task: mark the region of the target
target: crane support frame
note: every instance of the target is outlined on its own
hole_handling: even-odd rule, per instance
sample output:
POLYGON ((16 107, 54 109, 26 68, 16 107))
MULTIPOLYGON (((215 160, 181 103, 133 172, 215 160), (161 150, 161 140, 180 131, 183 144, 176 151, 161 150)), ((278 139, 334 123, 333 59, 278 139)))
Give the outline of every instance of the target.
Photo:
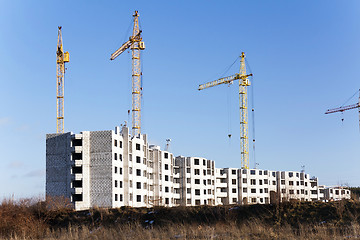
POLYGON ((60 27, 59 25, 58 30, 57 53, 56 51, 57 58, 56 63, 57 61, 57 133, 64 133, 64 91, 65 69, 65 63, 70 61, 69 60, 69 53, 63 51, 63 47, 61 25, 60 27))
POLYGON ((130 48, 132 52, 132 135, 135 136, 139 135, 141 132, 141 109, 142 87, 142 83, 141 60, 141 50, 145 50, 145 45, 142 41, 141 32, 142 32, 139 27, 139 15, 137 10, 134 14, 133 32, 132 36, 130 36, 128 41, 126 42, 117 50, 111 55, 110 60, 113 60, 126 50, 130 48))
POLYGON ((242 53, 240 63, 240 73, 236 74, 203 84, 199 85, 198 90, 201 90, 216 86, 223 84, 231 84, 234 80, 239 80, 239 101, 240 123, 240 143, 241 163, 241 167, 245 169, 249 169, 249 151, 248 128, 248 106, 247 87, 251 85, 248 77, 253 75, 251 74, 246 74, 245 57, 244 51, 242 53))

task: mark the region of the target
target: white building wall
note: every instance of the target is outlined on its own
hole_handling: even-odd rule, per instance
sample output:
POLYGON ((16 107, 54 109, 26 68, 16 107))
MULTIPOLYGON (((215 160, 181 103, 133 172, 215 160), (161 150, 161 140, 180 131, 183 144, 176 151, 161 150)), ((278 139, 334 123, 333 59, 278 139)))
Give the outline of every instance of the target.
POLYGON ((66 133, 62 134, 48 134, 46 142, 46 196, 62 196, 69 199, 73 203, 75 210, 81 210, 96 206, 109 208, 125 206, 140 207, 165 206, 186 206, 232 204, 262 204, 275 203, 281 201, 328 201, 346 199, 351 197, 350 191, 344 188, 319 186, 317 177, 310 179, 310 175, 302 172, 288 171, 274 171, 258 169, 216 168, 214 161, 199 157, 187 157, 179 156, 175 158, 171 152, 161 150, 159 146, 149 146, 146 134, 133 137, 129 134, 129 130, 126 126, 121 128, 116 127, 114 131, 85 131, 79 134, 66 133))

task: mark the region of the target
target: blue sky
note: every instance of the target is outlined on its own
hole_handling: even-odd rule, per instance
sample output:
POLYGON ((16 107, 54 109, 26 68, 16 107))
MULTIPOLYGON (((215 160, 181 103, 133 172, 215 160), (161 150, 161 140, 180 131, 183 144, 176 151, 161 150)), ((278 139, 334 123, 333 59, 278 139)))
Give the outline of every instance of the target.
MULTIPOLYGON (((146 48, 143 52, 143 105, 142 132, 149 135, 150 142, 164 147, 166 138, 172 138, 170 150, 177 155, 200 156, 215 160, 217 167, 240 167, 238 94, 236 85, 216 87, 199 92, 198 85, 219 78, 244 50, 253 74, 256 140, 256 159, 261 169, 300 171, 303 164, 309 174, 319 177, 320 184, 360 186, 359 172, 360 138, 358 113, 355 109, 342 114, 324 115, 326 109, 340 106, 360 88, 358 76, 360 72, 360 1, 146 1, 127 2, 121 1, 60 1, 0 1, 0 197, 36 197, 45 194, 45 134, 56 132, 56 60, 57 26, 63 26, 64 51, 70 51, 70 62, 67 66, 65 85, 65 129, 71 132, 109 130, 129 119, 127 112, 131 105, 131 56, 126 51, 114 61, 109 61, 110 55, 130 36, 128 30, 134 10, 138 10, 146 48), (226 136, 232 134, 231 140, 226 136)), ((236 73, 239 69, 238 61, 224 76, 236 73)), ((357 103, 356 96, 348 104, 357 103)), ((254 167, 254 159, 250 158, 250 166, 254 167)))

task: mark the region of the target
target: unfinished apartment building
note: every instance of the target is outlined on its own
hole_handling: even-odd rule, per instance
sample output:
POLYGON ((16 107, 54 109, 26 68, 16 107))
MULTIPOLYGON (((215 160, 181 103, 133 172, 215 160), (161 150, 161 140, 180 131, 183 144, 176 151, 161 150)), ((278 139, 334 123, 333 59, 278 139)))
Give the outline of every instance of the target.
POLYGON ((186 206, 209 205, 216 205, 216 188, 215 183, 216 179, 215 172, 215 165, 214 161, 198 157, 188 157, 178 156, 175 160, 175 164, 177 168, 180 189, 179 192, 180 192, 179 205, 186 206))
POLYGON ((173 206, 175 202, 179 200, 179 184, 175 181, 174 166, 175 159, 171 153, 164 151, 160 151, 159 147, 149 146, 146 135, 140 135, 136 137, 130 137, 128 127, 116 127, 114 131, 85 131, 79 134, 68 133, 60 134, 47 134, 46 139, 46 196, 60 196, 68 198, 77 210, 87 209, 95 206, 108 208, 125 206, 140 207, 147 207, 159 205, 168 206, 173 206))
POLYGON ((215 162, 201 157, 186 157, 182 156, 174 157, 172 153, 162 150, 157 146, 148 144, 147 135, 143 134, 133 137, 129 133, 129 129, 125 126, 106 131, 84 131, 79 134, 67 133, 46 135, 46 196, 59 196, 69 198, 76 211, 96 207, 114 208, 123 206, 140 207, 167 206, 182 206, 244 204, 266 204, 292 200, 309 201, 324 201, 350 199, 350 190, 337 187, 329 188, 318 185, 318 179, 302 172, 284 171, 274 171, 257 169, 215 168, 215 162))

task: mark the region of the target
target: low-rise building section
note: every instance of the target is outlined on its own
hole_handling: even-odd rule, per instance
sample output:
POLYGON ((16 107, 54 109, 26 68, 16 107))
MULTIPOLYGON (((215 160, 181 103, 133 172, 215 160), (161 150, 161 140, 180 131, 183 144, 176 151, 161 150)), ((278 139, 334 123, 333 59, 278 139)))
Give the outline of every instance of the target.
POLYGON ((303 172, 262 170, 258 169, 216 168, 214 161, 200 157, 188 157, 180 156, 176 157, 170 152, 161 150, 159 146, 149 145, 146 133, 134 137, 129 134, 129 130, 125 125, 108 131, 85 131, 78 134, 69 133, 59 134, 46 134, 46 195, 54 197, 59 196, 68 198, 76 210, 88 209, 92 207, 99 207, 112 208, 124 206, 138 207, 169 206, 225 205, 232 204, 266 204, 287 201, 328 201, 346 199, 351 197, 350 190, 340 187, 326 187, 318 184, 318 179, 303 172))

